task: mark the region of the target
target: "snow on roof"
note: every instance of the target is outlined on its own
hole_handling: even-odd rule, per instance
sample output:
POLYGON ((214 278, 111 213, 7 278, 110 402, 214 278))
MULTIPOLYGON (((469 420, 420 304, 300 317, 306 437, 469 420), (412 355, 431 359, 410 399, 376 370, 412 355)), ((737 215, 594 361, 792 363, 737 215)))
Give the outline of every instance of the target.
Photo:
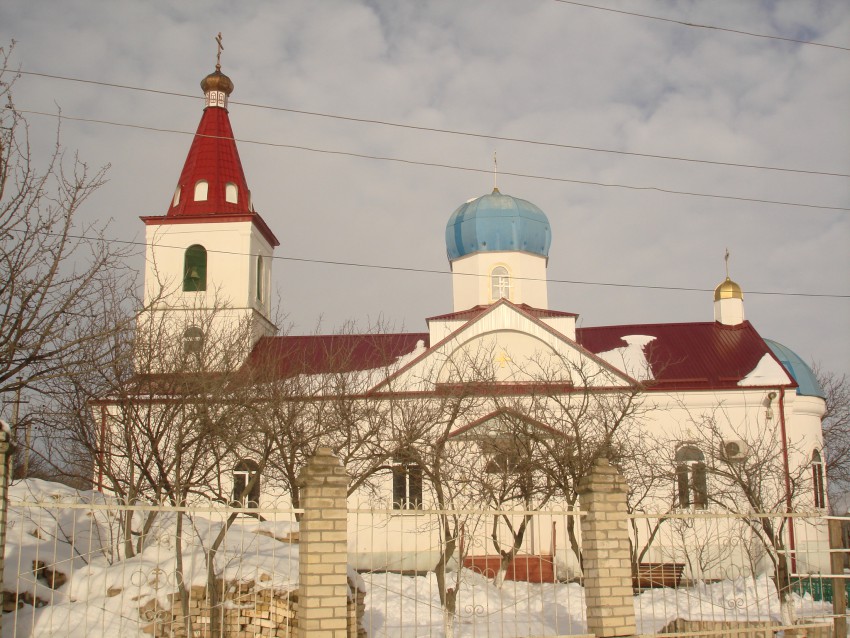
POLYGON ((634 379, 640 381, 649 381, 654 379, 652 369, 645 353, 645 346, 657 338, 653 336, 643 335, 626 335, 621 338, 628 345, 596 354, 603 360, 629 375, 634 379))
MULTIPOLYGON (((653 382, 650 388, 660 390, 704 390, 733 389, 755 385, 783 385, 796 387, 796 383, 784 373, 771 354, 770 348, 749 322, 735 326, 726 326, 716 322, 660 324, 637 324, 577 328, 576 341, 580 346, 636 379, 653 382), (760 375, 758 384, 753 373, 766 354, 776 365, 771 374, 760 375)), ((430 348, 428 333, 394 333, 388 334, 288 336, 261 339, 250 356, 247 366, 265 366, 279 377, 388 368, 422 354, 421 348, 430 348)), ((465 311, 432 317, 428 321, 445 320, 472 321, 491 306, 477 306, 465 311)), ((536 319, 549 316, 576 316, 570 313, 532 308, 526 305, 515 305, 518 311, 536 319)))
MULTIPOLYGON (((624 347, 624 337, 639 335, 656 338, 644 345, 643 350, 655 382, 651 387, 660 390, 734 389, 739 387, 738 382, 754 369, 765 354, 771 353, 768 346, 749 322, 735 326, 727 326, 714 322, 677 323, 673 324, 632 324, 628 325, 578 328, 576 340, 581 346, 596 354, 624 347)), ((786 376, 782 385, 794 385, 786 376)))
POLYGON ((745 375, 737 384, 743 387, 752 386, 788 385, 789 381, 788 375, 782 366, 776 361, 774 357, 766 353, 761 358, 755 368, 745 375))

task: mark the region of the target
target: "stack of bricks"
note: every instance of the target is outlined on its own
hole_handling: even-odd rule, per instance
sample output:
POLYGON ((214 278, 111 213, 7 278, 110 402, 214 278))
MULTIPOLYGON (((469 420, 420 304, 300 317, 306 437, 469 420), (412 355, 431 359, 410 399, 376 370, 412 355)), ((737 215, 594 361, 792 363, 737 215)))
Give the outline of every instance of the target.
MULTIPOLYGON (((226 584, 218 612, 220 620, 221 635, 233 638, 293 638, 297 635, 299 606, 299 592, 257 588, 254 582, 231 583, 226 584)), ((157 638, 186 638, 183 610, 179 593, 167 595, 167 607, 162 607, 155 598, 140 606, 139 610, 144 632, 157 638)), ((189 608, 193 637, 212 638, 210 630, 211 623, 209 601, 205 587, 195 586, 189 589, 189 608)), ((365 638, 366 634, 362 627, 362 620, 365 607, 365 593, 353 588, 355 596, 347 601, 347 638, 365 638)))
POLYGON ((587 610, 587 632, 601 638, 635 635, 636 630, 632 583, 632 576, 627 517, 627 485, 620 473, 604 458, 600 458, 594 466, 590 475, 581 480, 578 489, 582 509, 586 513, 581 522, 585 598, 587 610))
MULTIPOLYGON (((295 634, 297 592, 268 589, 256 589, 254 582, 230 584, 225 590, 220 607, 212 612, 219 614, 221 635, 237 638, 267 637, 272 638, 292 638, 295 634)), ((187 638, 180 593, 174 593, 167 596, 167 607, 160 606, 155 598, 140 606, 139 612, 143 622, 142 631, 157 638, 187 638)), ((194 586, 189 589, 189 612, 193 637, 212 638, 210 628, 211 624, 209 600, 205 586, 194 586)))

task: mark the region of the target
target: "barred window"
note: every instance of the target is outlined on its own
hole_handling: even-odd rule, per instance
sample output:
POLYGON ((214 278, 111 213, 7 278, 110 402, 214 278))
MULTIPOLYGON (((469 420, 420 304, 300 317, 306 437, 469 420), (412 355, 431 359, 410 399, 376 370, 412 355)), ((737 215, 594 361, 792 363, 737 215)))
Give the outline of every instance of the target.
POLYGON ((393 509, 419 509, 423 507, 422 500, 423 484, 422 469, 419 465, 408 463, 395 463, 392 469, 393 477, 393 509))

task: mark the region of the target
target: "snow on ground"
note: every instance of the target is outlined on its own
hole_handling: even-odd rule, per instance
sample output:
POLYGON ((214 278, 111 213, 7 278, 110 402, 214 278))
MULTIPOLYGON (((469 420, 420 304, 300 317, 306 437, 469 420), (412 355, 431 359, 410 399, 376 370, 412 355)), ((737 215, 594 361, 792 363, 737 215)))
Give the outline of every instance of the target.
MULTIPOLYGON (((78 493, 64 486, 33 479, 11 486, 5 558, 4 590, 29 594, 49 603, 42 607, 25 606, 17 613, 2 616, 2 636, 76 637, 85 638, 144 636, 138 608, 155 597, 166 605, 167 595, 175 590, 175 513, 160 513, 141 553, 126 561, 121 556, 115 505, 97 492, 78 493), (55 590, 33 572, 33 561, 43 561, 69 579, 55 590), (31 507, 25 503, 47 503, 50 507, 31 507)), ((586 632, 583 588, 576 584, 533 584, 507 581, 500 589, 481 576, 464 570, 458 594, 456 636, 535 636, 586 632)), ((634 598, 638 633, 654 633, 676 618, 695 620, 779 620, 779 604, 774 585, 767 576, 684 588, 650 590, 634 598)), ((443 636, 443 618, 435 575, 406 576, 382 573, 359 576, 351 572, 354 581, 367 592, 364 624, 370 637, 443 636)), ((230 581, 251 582, 285 591, 297 588, 299 563, 298 546, 285 540, 297 524, 289 521, 258 521, 253 518, 239 520, 229 532, 216 559, 216 570, 230 581)), ((212 512, 193 514, 183 545, 187 584, 204 585, 206 578, 204 550, 222 528, 212 512)), ((832 604, 815 602, 809 596, 796 599, 798 616, 828 617, 832 604)))

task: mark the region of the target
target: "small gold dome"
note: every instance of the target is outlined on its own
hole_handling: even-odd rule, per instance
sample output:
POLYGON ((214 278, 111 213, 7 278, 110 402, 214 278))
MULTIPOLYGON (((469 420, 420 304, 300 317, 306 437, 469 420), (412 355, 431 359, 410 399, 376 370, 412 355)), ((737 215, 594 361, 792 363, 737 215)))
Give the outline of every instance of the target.
POLYGON ((223 92, 228 96, 232 93, 234 86, 230 78, 220 71, 220 65, 216 64, 216 71, 208 75, 201 81, 201 88, 205 94, 211 91, 219 91, 223 92))
POLYGON ((718 301, 722 299, 727 299, 732 298, 743 299, 743 293, 741 287, 727 276, 724 282, 717 286, 714 293, 714 300, 718 301))

